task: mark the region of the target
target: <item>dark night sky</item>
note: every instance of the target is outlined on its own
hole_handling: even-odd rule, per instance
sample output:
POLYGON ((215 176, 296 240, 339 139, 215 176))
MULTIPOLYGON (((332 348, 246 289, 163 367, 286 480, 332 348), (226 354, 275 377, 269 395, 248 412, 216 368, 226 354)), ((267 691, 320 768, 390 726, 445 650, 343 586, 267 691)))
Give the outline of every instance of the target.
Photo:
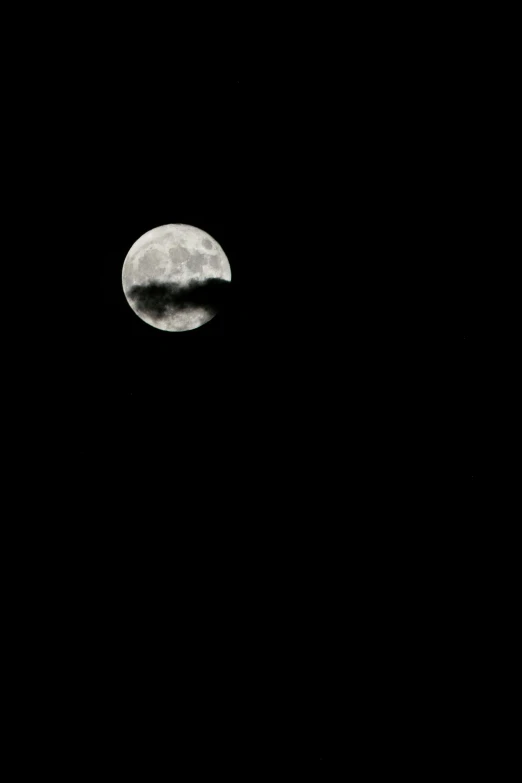
MULTIPOLYGON (((135 430, 140 439, 142 416, 165 417, 205 439, 217 421, 226 429, 229 452, 221 464, 235 463, 234 442, 239 436, 253 463, 268 449, 276 462, 282 458, 281 439, 296 459, 317 451, 316 438, 343 438, 344 427, 350 428, 350 449, 364 450, 369 438, 379 440, 393 410, 407 418, 434 385, 420 381, 424 373, 443 383, 445 360, 459 372, 461 345, 478 338, 477 304, 470 293, 482 271, 468 240, 485 232, 472 190, 480 186, 470 132, 482 108, 467 95, 464 108, 453 79, 426 69, 420 76, 399 65, 393 76, 368 56, 368 67, 345 79, 333 70, 258 67, 234 63, 209 71, 203 68, 174 81, 162 65, 161 74, 121 69, 82 73, 82 89, 68 102, 58 147, 43 165, 58 166, 59 186, 44 194, 48 206, 66 224, 62 242, 54 244, 57 295, 61 298, 46 358, 54 369, 48 375, 51 402, 66 381, 69 391, 63 404, 97 431, 116 419, 121 421, 113 448, 135 430), (227 252, 233 271, 233 298, 228 310, 202 329, 172 336, 150 328, 135 317, 121 294, 121 267, 129 246, 146 230, 170 221, 194 224, 214 235, 227 252), (308 447, 295 446, 295 438, 306 438, 308 447)), ((469 470, 463 453, 457 470, 469 470)), ((169 448, 160 437, 155 447, 169 448)))
MULTIPOLYGON (((269 719, 277 723, 281 693, 291 730, 285 740, 248 740, 258 754, 287 750, 287 757, 328 761, 342 744, 344 714, 334 696, 346 688, 342 624, 353 628, 352 670, 368 666, 371 698, 380 698, 378 643, 353 641, 372 634, 369 617, 386 615, 383 596, 402 571, 422 517, 427 542, 441 497, 469 498, 480 469, 480 442, 475 428, 481 367, 492 352, 481 296, 491 241, 480 198, 489 172, 476 166, 477 132, 485 117, 484 80, 470 76, 456 37, 449 36, 442 65, 427 32, 406 48, 369 20, 341 45, 315 47, 301 29, 267 38, 256 21, 250 36, 236 35, 231 21, 226 41, 209 34, 209 47, 178 34, 164 47, 134 45, 140 27, 111 34, 104 24, 97 40, 75 45, 35 80, 29 113, 40 129, 33 141, 33 209, 49 227, 46 318, 25 337, 31 377, 32 430, 43 501, 52 505, 57 549, 64 556, 65 519, 89 518, 74 534, 75 569, 96 562, 100 606, 119 590, 113 616, 133 616, 120 607, 141 589, 153 596, 160 626, 182 593, 194 616, 211 594, 223 596, 223 635, 242 653, 235 669, 222 652, 222 677, 255 682, 256 697, 273 700, 269 719), (121 269, 128 249, 145 231, 168 222, 194 224, 211 234, 223 246, 233 270, 232 298, 226 311, 198 331, 165 334, 141 322, 129 308, 121 289, 121 269), (246 642, 258 633, 270 664, 265 670, 246 642), (284 676, 277 668, 274 637, 287 639, 284 676)), ((350 733, 354 744, 370 742, 372 716, 366 696, 350 733)), ((457 550, 466 536, 444 522, 457 550)), ((434 550, 422 546, 427 571, 434 550)))

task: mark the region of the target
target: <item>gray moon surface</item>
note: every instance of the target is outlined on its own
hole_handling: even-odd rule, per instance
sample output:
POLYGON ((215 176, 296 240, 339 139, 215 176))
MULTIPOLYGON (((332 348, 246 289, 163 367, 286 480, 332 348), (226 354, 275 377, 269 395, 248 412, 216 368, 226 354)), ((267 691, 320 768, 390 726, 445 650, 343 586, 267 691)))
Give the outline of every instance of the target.
POLYGON ((193 226, 182 224, 169 224, 152 229, 141 236, 131 247, 124 261, 122 272, 123 290, 128 303, 139 318, 154 327, 171 333, 196 329, 211 320, 218 312, 224 301, 224 294, 231 280, 231 270, 229 262, 221 246, 206 232, 193 226))

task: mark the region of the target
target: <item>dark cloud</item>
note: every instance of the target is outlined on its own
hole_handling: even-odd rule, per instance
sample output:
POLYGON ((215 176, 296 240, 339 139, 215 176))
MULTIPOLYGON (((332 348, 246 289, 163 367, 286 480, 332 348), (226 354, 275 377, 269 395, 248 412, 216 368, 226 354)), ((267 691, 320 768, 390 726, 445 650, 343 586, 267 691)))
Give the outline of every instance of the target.
POLYGON ((203 307, 210 313, 216 314, 226 304, 230 291, 230 282, 219 278, 211 278, 203 281, 192 281, 185 286, 170 282, 162 282, 156 281, 143 285, 135 285, 131 287, 127 294, 139 312, 145 313, 157 318, 162 318, 176 311, 197 307, 203 307))

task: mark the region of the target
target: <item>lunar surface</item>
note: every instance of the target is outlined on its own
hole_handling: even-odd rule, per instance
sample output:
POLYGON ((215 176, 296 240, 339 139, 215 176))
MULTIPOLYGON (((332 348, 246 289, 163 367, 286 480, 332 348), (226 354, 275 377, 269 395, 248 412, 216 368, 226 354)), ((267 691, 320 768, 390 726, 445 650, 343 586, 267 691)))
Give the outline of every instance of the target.
POLYGON ((169 224, 150 230, 138 239, 130 249, 123 264, 122 277, 123 290, 130 306, 141 319, 155 328, 171 332, 192 330, 210 321, 224 304, 231 279, 230 264, 221 246, 209 235, 199 228, 182 224, 169 224))

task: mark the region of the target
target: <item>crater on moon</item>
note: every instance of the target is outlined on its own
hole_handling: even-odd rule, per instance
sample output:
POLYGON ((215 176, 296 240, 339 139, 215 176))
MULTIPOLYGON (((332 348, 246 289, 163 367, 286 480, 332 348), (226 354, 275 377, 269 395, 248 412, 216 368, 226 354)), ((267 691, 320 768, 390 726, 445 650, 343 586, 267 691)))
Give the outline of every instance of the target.
POLYGON ((197 272, 202 271, 203 265, 205 261, 206 257, 204 254, 194 251, 190 256, 187 262, 187 267, 192 271, 197 272))
POLYGON ((157 248, 152 248, 146 252, 140 261, 140 271, 144 274, 154 275, 155 272, 157 272, 158 266, 163 266, 166 261, 163 254, 157 248))
POLYGON ((169 249, 169 255, 171 260, 174 264, 181 265, 186 263, 190 257, 188 250, 182 246, 174 247, 169 249))

